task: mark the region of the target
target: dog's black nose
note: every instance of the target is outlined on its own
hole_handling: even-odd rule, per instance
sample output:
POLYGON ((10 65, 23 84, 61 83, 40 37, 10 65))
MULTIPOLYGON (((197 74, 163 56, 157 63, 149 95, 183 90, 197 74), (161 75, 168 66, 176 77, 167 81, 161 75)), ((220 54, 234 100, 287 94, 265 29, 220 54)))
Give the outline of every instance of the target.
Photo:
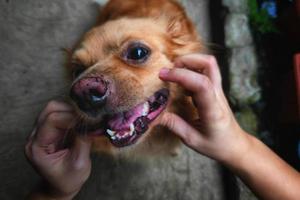
POLYGON ((101 109, 105 103, 108 95, 108 82, 101 77, 89 77, 80 80, 76 83, 74 85, 71 90, 70 95, 71 97, 76 103, 81 110, 85 112, 92 113, 99 111, 99 109, 101 109))

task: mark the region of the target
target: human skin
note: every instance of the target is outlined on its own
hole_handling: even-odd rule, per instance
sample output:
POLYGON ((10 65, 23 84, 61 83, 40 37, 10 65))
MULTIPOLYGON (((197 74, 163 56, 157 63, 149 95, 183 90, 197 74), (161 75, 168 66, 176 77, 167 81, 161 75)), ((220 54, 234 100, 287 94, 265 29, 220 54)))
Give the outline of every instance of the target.
MULTIPOLYGON (((167 127, 180 137, 184 144, 199 153, 221 162, 228 167, 248 185, 256 195, 262 199, 275 200, 295 200, 300 198, 300 176, 298 172, 287 164, 266 146, 254 137, 242 130, 233 115, 222 89, 222 82, 218 64, 213 56, 198 54, 194 54, 181 57, 175 61, 174 66, 162 69, 159 76, 162 80, 175 83, 183 87, 192 98, 195 106, 198 110, 198 118, 191 125, 174 113, 164 113, 157 123, 167 127)), ((89 157, 90 145, 89 141, 77 138, 78 144, 65 150, 55 148, 58 136, 62 134, 64 129, 68 128, 74 119, 70 105, 59 102, 53 102, 48 105, 39 118, 35 136, 31 137, 26 147, 26 155, 35 168, 48 183, 47 190, 38 190, 31 195, 31 199, 72 199, 78 192, 90 173, 90 161, 89 157), (56 170, 48 168, 54 164, 56 170)))
POLYGON ((216 59, 212 56, 198 54, 196 55, 189 55, 179 58, 175 63, 175 67, 171 69, 165 68, 160 73, 161 80, 177 83, 189 91, 198 110, 198 118, 194 124, 189 124, 175 114, 169 113, 165 113, 161 121, 162 125, 166 126, 179 136, 186 145, 192 149, 198 152, 221 162, 227 166, 247 184, 257 196, 262 199, 275 200, 295 200, 300 198, 300 174, 281 159, 265 145, 257 139, 243 131, 238 124, 228 104, 222 89, 221 81, 221 77, 216 59))
POLYGON ((69 134, 76 122, 76 118, 71 106, 63 102, 55 101, 51 101, 42 112, 37 120, 37 124, 25 147, 25 154, 29 161, 37 171, 44 179, 43 188, 36 188, 28 198, 33 200, 40 199, 47 199, 68 200, 73 198, 79 191, 84 183, 88 179, 91 170, 90 151, 90 142, 88 138, 78 137, 74 137, 71 147, 63 147, 62 143, 67 134, 69 134))

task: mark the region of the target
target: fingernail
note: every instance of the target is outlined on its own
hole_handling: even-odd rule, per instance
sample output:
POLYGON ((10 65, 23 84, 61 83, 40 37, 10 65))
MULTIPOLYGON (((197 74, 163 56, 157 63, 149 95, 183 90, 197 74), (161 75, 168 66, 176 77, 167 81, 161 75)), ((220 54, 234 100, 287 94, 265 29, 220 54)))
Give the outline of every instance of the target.
POLYGON ((162 68, 160 71, 159 76, 162 77, 166 77, 170 71, 170 69, 166 68, 162 68))

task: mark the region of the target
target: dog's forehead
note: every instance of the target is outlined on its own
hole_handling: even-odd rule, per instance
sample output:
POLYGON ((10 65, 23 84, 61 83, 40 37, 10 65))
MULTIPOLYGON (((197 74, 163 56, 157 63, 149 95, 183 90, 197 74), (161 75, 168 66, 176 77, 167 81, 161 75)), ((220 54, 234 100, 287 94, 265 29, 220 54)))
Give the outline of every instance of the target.
POLYGON ((144 18, 146 19, 138 19, 126 18, 124 19, 112 20, 98 27, 93 28, 90 32, 88 32, 84 38, 83 43, 84 46, 88 46, 92 45, 96 43, 109 44, 107 43, 118 45, 122 45, 126 40, 131 39, 135 37, 138 38, 142 38, 146 40, 151 35, 162 34, 165 30, 161 24, 156 21, 152 19, 144 18))
POLYGON ((144 41, 149 44, 150 41, 157 40, 160 36, 164 34, 165 29, 163 25, 159 22, 155 20, 146 18, 142 19, 124 18, 123 19, 113 20, 106 23, 100 26, 94 28, 88 32, 87 32, 82 41, 74 53, 74 57, 87 59, 87 57, 91 57, 104 55, 112 51, 118 51, 121 46, 125 43, 130 40, 140 40, 144 41))

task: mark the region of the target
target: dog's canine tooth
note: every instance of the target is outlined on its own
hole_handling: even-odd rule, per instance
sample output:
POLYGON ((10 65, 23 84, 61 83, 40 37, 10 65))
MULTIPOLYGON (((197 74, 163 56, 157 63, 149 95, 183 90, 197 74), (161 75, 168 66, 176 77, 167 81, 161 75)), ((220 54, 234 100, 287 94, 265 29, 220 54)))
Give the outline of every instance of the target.
POLYGON ((123 135, 122 138, 126 138, 128 134, 129 133, 127 133, 123 135))
POLYGON ((122 136, 121 136, 117 134, 115 135, 117 139, 122 139, 122 136))
POLYGON ((149 112, 150 108, 149 102, 145 102, 147 103, 144 103, 143 107, 142 116, 147 116, 149 112))
POLYGON ((130 130, 129 135, 132 136, 135 130, 134 124, 132 124, 134 123, 130 124, 130 130))
POLYGON ((116 140, 116 137, 115 136, 111 136, 112 141, 113 140, 116 140))
POLYGON ((112 138, 114 136, 116 132, 109 129, 107 129, 106 131, 112 138))

